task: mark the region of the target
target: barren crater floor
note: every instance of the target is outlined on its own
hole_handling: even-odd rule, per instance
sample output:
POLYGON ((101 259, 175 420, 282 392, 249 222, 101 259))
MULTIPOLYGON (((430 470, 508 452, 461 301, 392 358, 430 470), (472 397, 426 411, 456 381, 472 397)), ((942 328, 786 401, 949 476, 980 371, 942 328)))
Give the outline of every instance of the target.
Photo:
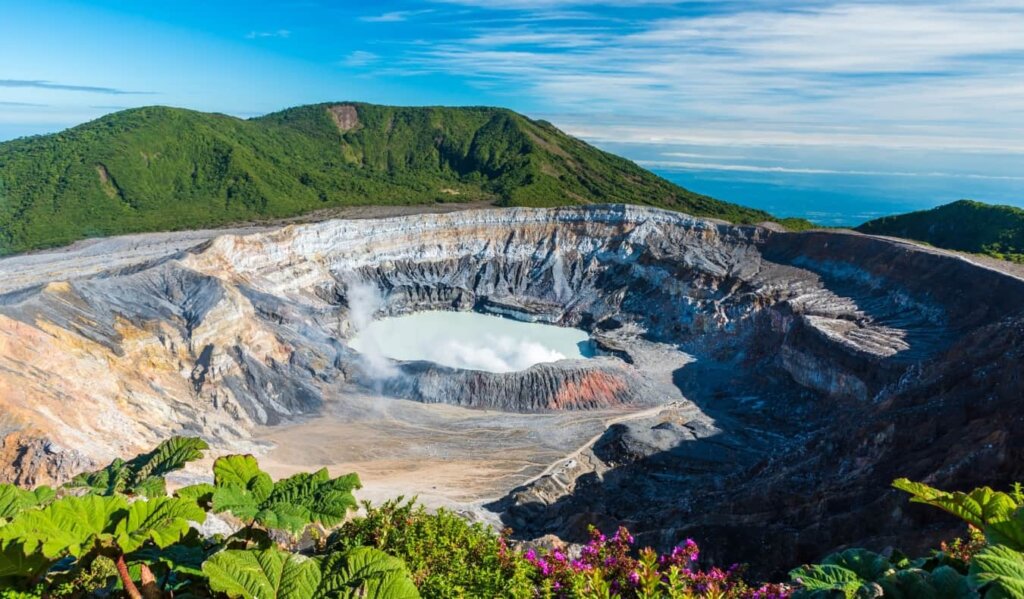
POLYGON ((1024 281, 951 254, 844 231, 789 233, 753 226, 734 226, 643 207, 592 206, 560 209, 497 209, 362 220, 336 220, 251 231, 140 235, 0 261, 0 479, 27 484, 64 479, 83 468, 145 448, 172 434, 199 434, 220 451, 259 451, 275 475, 320 466, 362 474, 369 499, 418 494, 430 505, 452 505, 514 529, 522 539, 556 534, 569 541, 582 540, 588 525, 628 524, 645 543, 667 547, 686 535, 701 539, 721 562, 756 561, 769 569, 804 562, 845 544, 881 548, 907 530, 925 546, 950 531, 950 524, 909 507, 887 484, 900 475, 942 486, 998 485, 1020 477, 1021 421, 1024 281), (394 359, 358 351, 352 342, 368 322, 432 311, 577 329, 593 343, 593 357, 485 369, 463 360, 394 359))

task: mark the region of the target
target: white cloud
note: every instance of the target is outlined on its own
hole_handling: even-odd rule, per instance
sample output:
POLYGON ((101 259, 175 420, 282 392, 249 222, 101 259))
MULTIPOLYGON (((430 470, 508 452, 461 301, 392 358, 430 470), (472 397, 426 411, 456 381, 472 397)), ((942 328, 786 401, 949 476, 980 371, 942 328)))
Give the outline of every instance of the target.
POLYGON ((775 173, 821 175, 883 176, 904 177, 960 178, 996 180, 1024 181, 1024 176, 975 174, 971 173, 937 172, 916 172, 896 171, 799 168, 741 164, 675 161, 642 160, 637 162, 645 166, 670 170, 716 171, 760 173, 775 173))
POLYGON ((368 51, 357 50, 350 53, 342 62, 343 66, 354 67, 356 68, 368 66, 378 61, 380 57, 376 54, 368 51))
POLYGON ((592 33, 569 33, 563 32, 539 33, 526 30, 507 30, 507 31, 484 33, 466 41, 468 45, 498 47, 521 46, 539 46, 551 48, 580 48, 594 46, 600 44, 600 36, 592 33))
POLYGON ((416 10, 394 11, 384 13, 377 15, 371 15, 359 17, 359 21, 374 23, 389 23, 406 21, 415 16, 432 12, 429 8, 424 10, 416 10))
POLYGON ((284 38, 289 38, 291 34, 291 31, 286 29, 280 29, 275 31, 251 31, 245 35, 246 39, 284 38))

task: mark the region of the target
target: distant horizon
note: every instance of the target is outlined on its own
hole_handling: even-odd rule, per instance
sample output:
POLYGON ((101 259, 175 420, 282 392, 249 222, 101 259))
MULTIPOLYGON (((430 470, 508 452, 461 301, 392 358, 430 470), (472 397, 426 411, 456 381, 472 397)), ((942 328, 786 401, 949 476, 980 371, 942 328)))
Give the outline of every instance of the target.
POLYGON ((341 99, 389 105, 499 106, 551 122, 568 133, 623 156, 704 194, 789 215, 811 216, 832 224, 854 224, 860 218, 943 204, 963 197, 1024 207, 1024 4, 1002 0, 761 0, 714 2, 679 0, 393 0, 369 3, 279 0, 257 2, 180 0, 171 10, 164 3, 127 3, 122 0, 9 0, 0 23, 0 54, 8 57, 0 68, 0 139, 55 132, 118 110, 148 105, 169 105, 248 118, 288 107, 341 99))

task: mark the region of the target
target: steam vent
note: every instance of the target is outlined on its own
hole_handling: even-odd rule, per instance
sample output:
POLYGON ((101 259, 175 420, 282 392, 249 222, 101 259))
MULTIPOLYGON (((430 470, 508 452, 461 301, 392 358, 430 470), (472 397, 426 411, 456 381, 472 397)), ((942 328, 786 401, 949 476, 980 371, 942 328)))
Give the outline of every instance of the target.
POLYGON ((84 468, 151 447, 171 434, 201 434, 218 450, 262 452, 284 469, 304 459, 358 468, 369 484, 429 463, 437 477, 410 489, 512 527, 521 539, 553 534, 573 542, 586 537, 586 525, 628 525, 643 543, 665 548, 683 535, 697 537, 722 560, 755 562, 769 570, 808 561, 842 545, 883 548, 902 535, 905 551, 924 550, 953 531, 927 520, 887 485, 899 475, 938 486, 1003 485, 1020 478, 1024 281, 944 252, 848 232, 787 233, 754 226, 733 226, 659 210, 614 205, 558 209, 496 209, 368 220, 338 220, 237 234, 171 233, 115 238, 47 254, 29 254, 0 262, 0 480, 26 484, 60 481, 84 468), (426 311, 462 311, 579 329, 589 337, 593 353, 500 372, 368 355, 349 346, 366 322, 426 311), (311 430, 335 431, 311 449, 311 430))

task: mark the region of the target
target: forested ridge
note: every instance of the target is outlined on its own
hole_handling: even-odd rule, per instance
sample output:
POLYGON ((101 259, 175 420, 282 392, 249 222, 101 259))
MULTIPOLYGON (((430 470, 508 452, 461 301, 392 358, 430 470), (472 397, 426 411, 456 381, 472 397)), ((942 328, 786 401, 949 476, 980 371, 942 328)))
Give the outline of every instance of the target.
POLYGON ((594 203, 635 203, 745 223, 771 219, 769 214, 692 193, 645 170, 627 160, 602 151, 560 131, 552 125, 501 108, 392 107, 353 103, 305 105, 249 120, 162 106, 124 110, 56 134, 24 138, 0 144, 0 254, 65 244, 82 238, 148 231, 194 229, 235 223, 267 221, 334 207, 365 205, 400 205, 487 201, 506 206, 549 206, 594 203))

